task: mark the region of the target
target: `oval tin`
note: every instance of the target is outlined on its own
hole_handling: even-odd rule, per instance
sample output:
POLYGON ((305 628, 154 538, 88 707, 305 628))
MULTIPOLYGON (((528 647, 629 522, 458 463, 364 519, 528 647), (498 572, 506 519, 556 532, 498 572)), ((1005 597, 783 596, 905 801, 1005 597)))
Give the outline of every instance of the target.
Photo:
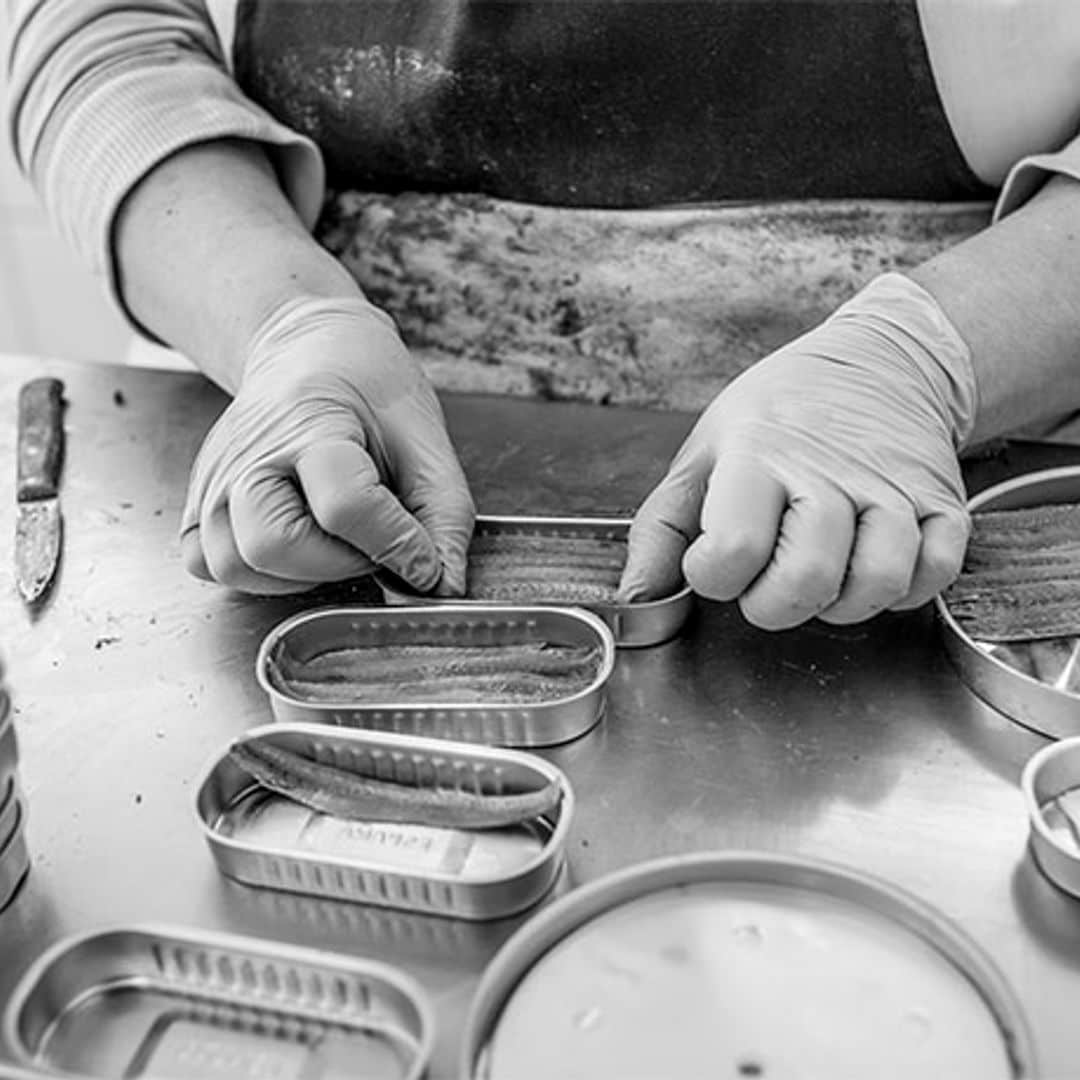
POLYGON ((531 747, 554 745, 577 738, 595 726, 604 714, 606 684, 614 665, 614 641, 608 628, 596 615, 577 609, 546 607, 508 607, 485 605, 428 605, 416 607, 376 607, 350 606, 315 610, 289 618, 265 635, 256 658, 256 679, 268 695, 275 718, 285 722, 314 722, 500 746, 531 747), (405 645, 431 641, 465 647, 535 643, 595 648, 598 655, 595 676, 578 692, 549 700, 513 703, 479 699, 469 702, 410 701, 406 699, 332 702, 309 700, 289 690, 274 674, 283 650, 304 660, 336 648, 376 648, 380 645, 405 645))
MULTIPOLYGON (((551 603, 582 607, 597 614, 609 626, 618 647, 643 647, 657 644, 676 636, 692 609, 693 595, 688 585, 677 592, 663 599, 638 603, 586 602, 555 600, 551 603)), ((530 536, 609 541, 624 545, 628 538, 631 520, 622 518, 477 515, 473 538, 493 536, 530 536)), ((378 578, 388 604, 490 603, 482 600, 447 600, 411 591, 402 581, 381 573, 378 578)), ((541 598, 534 603, 545 603, 541 598)))
MULTIPOLYGON (((1004 659, 1001 648, 974 640, 953 617, 943 596, 939 595, 934 602, 941 626, 945 651, 964 683, 988 704, 1019 724, 1045 735, 1057 738, 1080 734, 1080 694, 1056 686, 1021 670, 1004 659)), ((969 511, 1018 509, 1044 504, 1080 502, 1080 467, 1069 466, 1035 472, 989 487, 970 499, 967 505, 969 511)), ((1029 645, 1015 646, 1019 655, 1027 655, 1029 645)), ((1073 649, 1080 650, 1080 637, 1073 649)))
POLYGON ((495 919, 520 912, 538 902, 554 884, 561 869, 566 838, 573 815, 574 797, 568 780, 558 768, 531 754, 442 740, 299 724, 269 725, 246 732, 230 745, 264 742, 358 773, 418 786, 497 793, 558 783, 563 792, 555 820, 500 830, 435 829, 392 823, 340 822, 299 806, 293 814, 244 802, 260 793, 257 783, 228 758, 228 749, 212 761, 197 786, 195 813, 221 872, 247 884, 335 899, 472 920, 495 919))
POLYGON ((1052 743, 1034 754, 1026 764, 1021 777, 1021 787, 1029 819, 1031 848, 1036 863, 1044 874, 1059 887, 1074 896, 1080 898, 1080 737, 1072 737, 1052 743), (1059 799, 1071 794, 1070 805, 1061 806, 1059 799))
POLYGON ((257 939, 156 926, 112 928, 70 938, 52 947, 32 964, 16 987, 4 1013, 3 1034, 19 1063, 58 1077, 76 1073, 95 1078, 153 1075, 232 1080, 242 1076, 297 1076, 352 1075, 363 1064, 372 1080, 420 1080, 430 1061, 434 1037, 433 1009, 421 987, 408 975, 384 964, 257 939))
POLYGON ((898 1078, 947 1075, 953 1080, 1031 1080, 1037 1073, 1028 1025, 1009 987, 982 951, 936 910, 876 879, 816 861, 742 852, 679 856, 634 866, 578 889, 532 918, 502 947, 486 970, 467 1018, 459 1065, 459 1080, 518 1080, 614 1076, 629 1080, 663 1075, 682 1078, 806 1076, 898 1078))

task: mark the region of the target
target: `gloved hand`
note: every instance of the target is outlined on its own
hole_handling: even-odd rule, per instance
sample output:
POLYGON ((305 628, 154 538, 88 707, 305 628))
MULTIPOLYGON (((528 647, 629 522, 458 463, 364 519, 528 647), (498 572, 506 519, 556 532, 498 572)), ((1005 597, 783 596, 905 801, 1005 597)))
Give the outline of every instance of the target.
POLYGON ((749 368, 718 395, 700 418, 661 482, 644 501, 633 521, 620 595, 624 601, 670 595, 684 580, 704 598, 737 600, 747 620, 765 629, 789 628, 815 616, 835 624, 858 622, 885 608, 904 609, 922 605, 953 580, 961 566, 969 529, 957 452, 973 429, 977 389, 969 350, 928 291, 895 272, 877 278, 818 327, 749 368))
POLYGON ((405 348, 390 317, 360 298, 296 300, 273 314, 252 339, 237 394, 208 434, 195 460, 180 528, 184 563, 194 575, 252 593, 289 593, 364 574, 376 566, 386 567, 418 590, 450 595, 464 593, 467 550, 475 509, 433 390, 405 348))

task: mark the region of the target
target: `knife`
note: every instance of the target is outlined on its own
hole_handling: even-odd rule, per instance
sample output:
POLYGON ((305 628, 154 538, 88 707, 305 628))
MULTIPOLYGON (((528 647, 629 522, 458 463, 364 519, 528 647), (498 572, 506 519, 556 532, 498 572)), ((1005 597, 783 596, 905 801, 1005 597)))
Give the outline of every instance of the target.
POLYGON ((17 587, 26 605, 36 605, 46 597, 54 579, 61 551, 62 523, 58 494, 64 451, 63 408, 63 384, 59 379, 47 377, 30 380, 20 390, 18 408, 15 566, 17 587))

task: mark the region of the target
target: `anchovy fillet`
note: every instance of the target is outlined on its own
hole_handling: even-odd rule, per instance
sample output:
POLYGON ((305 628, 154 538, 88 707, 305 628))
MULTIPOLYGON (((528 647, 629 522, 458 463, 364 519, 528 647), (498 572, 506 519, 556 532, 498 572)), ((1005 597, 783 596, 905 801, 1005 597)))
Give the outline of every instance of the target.
POLYGON ((333 766, 320 763, 293 752, 265 743, 239 743, 230 748, 228 758, 268 790, 322 813, 343 819, 425 825, 444 828, 485 829, 516 825, 551 813, 558 806, 563 792, 557 781, 549 781, 540 789, 506 794, 479 794, 456 789, 423 787, 364 776, 333 766))
POLYGON ((1017 642, 1080 635, 1080 506, 1071 504, 974 513, 972 529, 961 574, 944 594, 945 603, 958 623, 973 638, 988 642, 1017 642))

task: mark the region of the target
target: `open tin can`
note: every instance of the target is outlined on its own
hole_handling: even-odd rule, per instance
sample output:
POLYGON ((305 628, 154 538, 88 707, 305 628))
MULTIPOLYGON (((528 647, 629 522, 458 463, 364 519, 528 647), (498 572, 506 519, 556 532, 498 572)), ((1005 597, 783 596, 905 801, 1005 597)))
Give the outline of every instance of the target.
POLYGON ((162 927, 140 926, 100 931, 64 940, 39 957, 18 983, 4 1014, 4 1036, 19 1063, 53 1077, 171 1077, 195 1080, 235 1080, 239 1077, 303 1077, 312 1080, 345 1080, 360 1075, 377 1080, 419 1080, 429 1064, 434 1040, 433 1010, 422 988, 407 974, 383 964, 256 939, 162 927))
POLYGON ((599 617, 579 609, 477 605, 411 607, 341 607, 310 611, 285 620, 264 638, 256 659, 256 678, 269 697, 274 717, 285 722, 314 722, 495 745, 525 747, 553 745, 579 737, 598 723, 604 712, 606 683, 614 666, 614 640, 599 617))
MULTIPOLYGON (((548 604, 580 606, 599 615, 611 630, 617 647, 652 646, 676 636, 690 612, 694 598, 688 585, 666 598, 638 603, 617 603, 613 596, 625 561, 630 519, 606 518, 477 515, 469 555, 468 582, 465 603, 529 605, 548 604)), ((394 576, 382 573, 378 577, 388 604, 461 603, 415 592, 394 576)))
POLYGON ((248 884, 316 896, 472 920, 495 919, 520 912, 538 902, 553 886, 561 868, 575 801, 570 785, 562 771, 534 755, 490 747, 382 733, 299 724, 266 726, 248 731, 212 761, 197 787, 196 808, 201 827, 220 870, 230 877, 248 884), (267 790, 238 764, 230 749, 269 745, 365 778, 371 778, 434 794, 459 791, 494 796, 557 786, 557 800, 551 813, 510 826, 484 829, 459 827, 449 819, 443 827, 388 820, 349 820, 325 814, 267 790))
POLYGON ((886 1080, 949 1076, 950 1080, 1029 1080, 1037 1075, 1028 1027, 1009 987, 982 951, 937 911, 882 882, 825 863, 753 853, 705 853, 664 859, 627 869, 578 889, 532 918, 504 945, 486 970, 466 1021, 459 1071, 460 1080, 541 1080, 616 1076, 622 1079, 797 1076, 886 1080))
POLYGON ((1027 762, 1021 777, 1021 787, 1029 819, 1031 850, 1037 864, 1044 874, 1060 888, 1080 899, 1080 736, 1054 742, 1039 751, 1027 762))
MULTIPOLYGON (((938 596, 934 603, 941 623, 945 650, 962 680, 983 700, 1013 720, 1041 734, 1057 738, 1080 734, 1080 637, 1049 639, 1027 642, 1001 643, 975 640, 960 624, 948 606, 948 592, 938 596)), ((1030 473, 990 487, 973 497, 967 504, 970 512, 1025 509, 1037 506, 1080 502, 1080 467, 1071 466, 1030 473)))

